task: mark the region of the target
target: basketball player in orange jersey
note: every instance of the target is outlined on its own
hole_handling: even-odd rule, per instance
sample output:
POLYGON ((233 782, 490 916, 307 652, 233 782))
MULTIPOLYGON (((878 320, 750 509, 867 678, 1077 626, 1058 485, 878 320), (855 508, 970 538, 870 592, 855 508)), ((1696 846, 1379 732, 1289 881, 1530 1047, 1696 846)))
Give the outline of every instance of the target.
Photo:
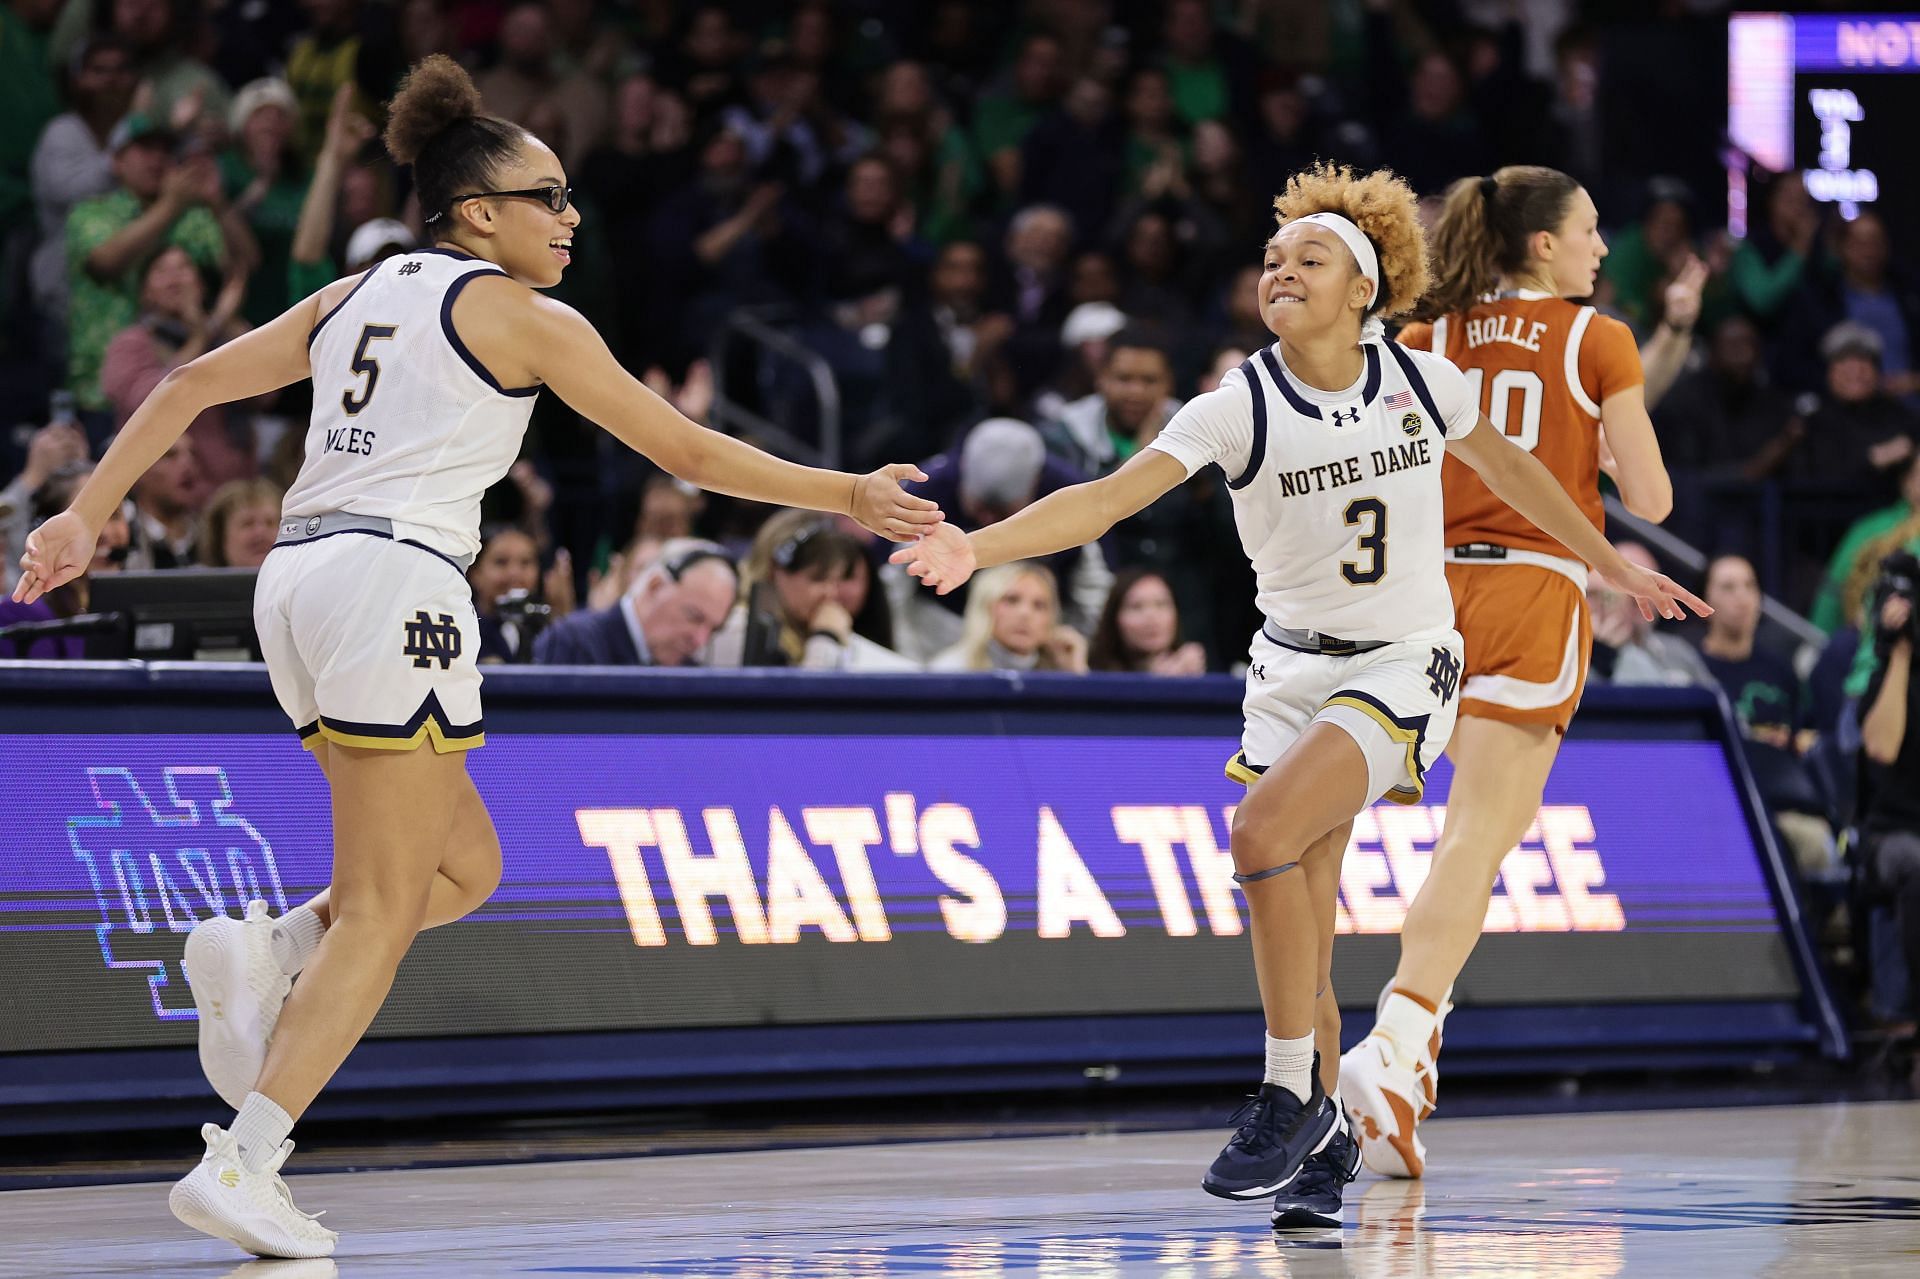
MULTIPOLYGON (((1372 1032, 1341 1060, 1340 1089, 1359 1131, 1366 1165, 1387 1176, 1421 1177, 1426 1155, 1415 1127, 1435 1106, 1437 1055, 1451 987, 1479 937, 1501 862, 1534 821, 1559 744, 1584 688, 1591 645, 1584 563, 1493 495, 1472 470, 1449 459, 1443 469, 1448 575, 1466 659, 1457 727, 1448 750, 1454 771, 1443 832, 1403 926, 1401 960, 1372 1032)), ((1488 421, 1547 466, 1597 529, 1604 524, 1599 478, 1604 465, 1631 513, 1658 523, 1671 508, 1671 487, 1647 411, 1641 358, 1628 326, 1574 300, 1590 296, 1606 249, 1590 195, 1569 175, 1544 167, 1512 166, 1452 184, 1432 236, 1437 284, 1421 311, 1432 319, 1408 325, 1398 339, 1411 348, 1443 354, 1466 373, 1488 421)))

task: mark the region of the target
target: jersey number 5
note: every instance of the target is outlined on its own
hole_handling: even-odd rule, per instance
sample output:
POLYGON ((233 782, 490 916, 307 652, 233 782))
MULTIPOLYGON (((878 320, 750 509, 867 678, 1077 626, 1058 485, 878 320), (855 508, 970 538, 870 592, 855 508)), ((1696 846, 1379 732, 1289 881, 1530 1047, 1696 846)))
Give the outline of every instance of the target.
POLYGON ((352 362, 353 373, 365 377, 365 382, 358 392, 350 388, 341 394, 341 405, 348 416, 356 416, 368 406, 376 390, 380 372, 379 362, 367 356, 369 344, 374 341, 389 340, 395 336, 398 327, 391 325, 367 324, 363 328, 352 362))
POLYGON ((1487 397, 1481 394, 1486 370, 1474 368, 1464 371, 1474 397, 1491 424, 1524 451, 1533 452, 1538 443, 1545 385, 1537 372, 1525 369, 1503 369, 1494 374, 1487 397), (1508 430, 1514 392, 1520 393, 1518 430, 1508 430))
POLYGON ((1351 501, 1345 509, 1343 518, 1347 526, 1358 526, 1366 519, 1369 528, 1358 538, 1358 549, 1367 552, 1369 557, 1364 569, 1352 561, 1342 561, 1341 573, 1346 581, 1355 585, 1369 585, 1379 582, 1385 574, 1387 554, 1387 507, 1378 498, 1362 498, 1351 501))

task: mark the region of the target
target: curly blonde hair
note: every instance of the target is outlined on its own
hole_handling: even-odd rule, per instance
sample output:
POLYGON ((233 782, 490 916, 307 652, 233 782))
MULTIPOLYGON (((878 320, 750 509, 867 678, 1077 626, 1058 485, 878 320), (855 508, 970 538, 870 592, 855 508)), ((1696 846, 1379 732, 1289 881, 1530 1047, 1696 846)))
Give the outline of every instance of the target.
POLYGON ((1427 291, 1431 279, 1426 243, 1418 215, 1418 196, 1404 180, 1384 168, 1359 177, 1351 167, 1323 161, 1290 177, 1283 193, 1272 201, 1279 226, 1316 213, 1335 212, 1355 223, 1374 245, 1380 261, 1381 287, 1367 313, 1385 319, 1409 312, 1427 291))

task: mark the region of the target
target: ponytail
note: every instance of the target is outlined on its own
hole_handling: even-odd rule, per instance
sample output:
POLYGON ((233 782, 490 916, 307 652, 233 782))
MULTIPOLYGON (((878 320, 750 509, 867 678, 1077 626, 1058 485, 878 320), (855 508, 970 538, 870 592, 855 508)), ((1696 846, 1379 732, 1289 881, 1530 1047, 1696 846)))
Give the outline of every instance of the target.
POLYGON ((1539 166, 1505 166, 1491 176, 1460 178, 1448 188, 1440 215, 1430 233, 1436 281, 1419 312, 1426 319, 1463 311, 1496 288, 1501 277, 1520 274, 1529 263, 1529 239, 1539 231, 1558 231, 1580 186, 1566 173, 1539 166))

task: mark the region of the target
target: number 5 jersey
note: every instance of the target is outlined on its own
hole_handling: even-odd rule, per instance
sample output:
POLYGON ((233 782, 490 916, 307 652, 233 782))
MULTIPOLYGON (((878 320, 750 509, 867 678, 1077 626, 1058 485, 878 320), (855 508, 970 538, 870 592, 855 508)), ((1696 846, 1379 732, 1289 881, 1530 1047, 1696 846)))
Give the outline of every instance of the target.
POLYGON ((320 319, 309 339, 314 404, 302 467, 283 504, 283 519, 338 511, 393 520, 395 537, 419 541, 458 560, 479 552, 480 496, 507 473, 519 453, 538 387, 504 388, 459 339, 451 319, 458 295, 479 276, 506 273, 491 263, 447 249, 428 249, 387 259, 372 268, 342 301, 320 319))

